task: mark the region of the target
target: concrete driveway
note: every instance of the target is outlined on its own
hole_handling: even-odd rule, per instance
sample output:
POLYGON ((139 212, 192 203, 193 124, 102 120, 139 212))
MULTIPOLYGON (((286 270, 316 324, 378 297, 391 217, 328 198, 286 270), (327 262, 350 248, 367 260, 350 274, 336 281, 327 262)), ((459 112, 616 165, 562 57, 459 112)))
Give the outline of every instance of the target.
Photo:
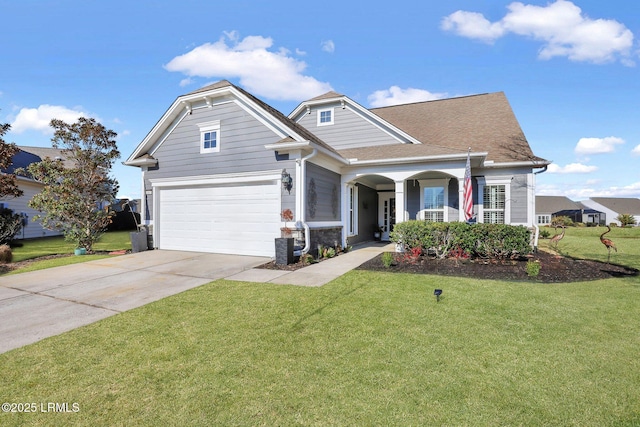
POLYGON ((269 261, 269 258, 189 252, 155 250, 15 275, 0 277, 0 353, 38 341, 44 338, 56 335, 116 314, 204 284, 214 280, 232 276, 269 261))

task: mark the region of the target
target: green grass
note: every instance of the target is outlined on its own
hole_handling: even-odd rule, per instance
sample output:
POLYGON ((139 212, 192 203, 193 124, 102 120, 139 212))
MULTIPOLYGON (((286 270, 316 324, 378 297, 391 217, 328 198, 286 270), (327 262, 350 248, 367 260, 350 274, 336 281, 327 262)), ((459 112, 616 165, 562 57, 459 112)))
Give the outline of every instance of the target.
MULTIPOLYGON (((248 283, 220 280, 64 334, 0 355, 0 394, 2 402, 78 402, 79 413, 0 414, 0 425, 268 425, 426 425, 625 426, 640 425, 640 277, 548 285, 525 282, 515 283, 445 277, 353 271, 320 288, 248 283), (438 304, 432 292, 435 287, 445 290, 438 304)), ((589 252, 591 235, 581 229, 571 237, 589 252)), ((622 248, 622 236, 611 236, 622 248)), ((631 265, 640 268, 640 258, 636 257, 631 265)))
MULTIPOLYGON (((22 246, 13 248, 13 261, 16 262, 50 255, 65 254, 73 255, 75 247, 73 243, 65 241, 62 236, 26 240, 21 241, 22 246)), ((7 274, 14 274, 71 264, 84 262, 107 257, 107 255, 93 254, 95 255, 77 256, 73 256, 36 261, 27 266, 15 270, 7 274)), ((94 246, 94 251, 113 251, 125 249, 130 251, 131 245, 129 231, 106 232, 94 246)))
MULTIPOLYGON (((603 227, 567 227, 565 237, 557 244, 557 252, 563 255, 576 258, 597 260, 606 262, 608 254, 606 247, 600 242, 599 237, 607 229, 603 227)), ((615 243, 618 250, 617 252, 611 251, 610 262, 636 268, 640 268, 640 227, 634 227, 630 228, 613 228, 605 237, 610 239, 615 243)), ((541 248, 549 248, 549 239, 541 239, 539 244, 541 248)), ((546 229, 551 233, 550 237, 557 233, 560 233, 561 229, 555 230, 551 227, 546 229)))

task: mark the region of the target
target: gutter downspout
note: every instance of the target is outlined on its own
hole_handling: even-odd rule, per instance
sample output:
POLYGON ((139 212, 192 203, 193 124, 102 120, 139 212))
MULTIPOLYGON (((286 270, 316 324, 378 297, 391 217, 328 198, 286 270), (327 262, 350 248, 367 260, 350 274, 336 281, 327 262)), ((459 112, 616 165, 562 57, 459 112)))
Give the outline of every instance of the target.
POLYGON ((315 147, 310 154, 296 161, 300 166, 300 183, 301 181, 300 190, 300 212, 297 212, 298 219, 296 225, 300 224, 305 229, 305 246, 299 251, 294 252, 294 255, 299 256, 309 253, 310 247, 310 231, 309 227, 305 221, 305 204, 306 200, 305 195, 306 169, 306 162, 317 154, 318 151, 315 147))
MULTIPOLYGON (((534 219, 533 226, 535 230, 534 241, 533 243, 534 251, 537 251, 539 240, 539 228, 534 219)), ((539 173, 543 173, 548 170, 548 165, 545 165, 541 170, 534 172, 534 175, 541 174, 539 173)), ((535 216, 535 211, 534 213, 534 218, 535 216)), ((534 196, 535 198, 535 193, 534 196)))

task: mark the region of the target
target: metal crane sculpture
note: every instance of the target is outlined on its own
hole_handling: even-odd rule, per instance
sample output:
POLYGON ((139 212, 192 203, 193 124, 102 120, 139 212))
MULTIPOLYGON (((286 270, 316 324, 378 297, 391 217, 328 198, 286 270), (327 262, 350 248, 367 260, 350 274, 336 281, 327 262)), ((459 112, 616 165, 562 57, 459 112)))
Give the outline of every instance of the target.
POLYGON ((559 234, 554 235, 550 240, 550 244, 551 246, 552 244, 557 251, 557 246, 559 241, 562 240, 565 234, 565 229, 567 228, 563 225, 559 227, 563 228, 562 229, 562 232, 559 234))
POLYGON ((607 263, 609 263, 611 249, 614 249, 615 252, 617 252, 617 249, 613 241, 609 239, 604 237, 604 235, 610 232, 611 230, 610 226, 607 225, 607 231, 601 234, 600 236, 600 240, 606 247, 608 251, 608 256, 607 263))

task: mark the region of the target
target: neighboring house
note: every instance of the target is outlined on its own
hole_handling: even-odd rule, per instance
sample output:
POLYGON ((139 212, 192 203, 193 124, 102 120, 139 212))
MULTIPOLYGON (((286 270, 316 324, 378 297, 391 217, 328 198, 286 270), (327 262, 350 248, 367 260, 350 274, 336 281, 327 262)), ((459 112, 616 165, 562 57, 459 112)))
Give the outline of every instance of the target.
POLYGON ((553 221, 553 217, 564 216, 569 217, 573 222, 582 223, 589 225, 603 225, 606 221, 606 215, 602 212, 588 207, 579 202, 574 202, 564 196, 536 196, 536 220, 538 225, 550 225, 553 221))
POLYGON ((274 256, 274 238, 280 237, 283 209, 291 209, 298 228, 304 230, 304 252, 316 250, 318 244, 343 246, 373 240, 373 232, 381 227, 386 240, 395 223, 417 218, 440 222, 462 221, 463 180, 468 155, 471 163, 474 209, 477 221, 532 226, 535 222, 535 169, 545 167, 549 162, 534 155, 503 92, 371 109, 367 109, 345 96, 331 92, 300 104, 288 117, 231 83, 222 81, 177 98, 124 164, 141 167, 143 192, 141 203, 142 222, 151 229, 155 248, 267 256, 274 256))
MULTIPOLYGON (((34 195, 40 192, 44 188, 42 184, 32 179, 22 176, 18 176, 18 186, 24 193, 21 197, 15 198, 6 198, 0 199, 0 205, 10 209, 22 215, 24 225, 22 231, 14 238, 22 239, 61 235, 60 231, 50 230, 43 228, 40 222, 33 219, 39 212, 29 207, 28 203, 34 195)), ((7 170, 0 171, 3 173, 13 173, 16 169, 28 167, 30 164, 39 162, 45 158, 62 159, 60 150, 51 148, 18 146, 19 152, 14 155, 11 167, 7 170)))
POLYGON ((582 202, 585 206, 594 209, 599 210, 605 213, 607 218, 605 223, 609 224, 614 223, 619 226, 622 224, 616 218, 621 214, 628 214, 634 217, 637 225, 640 225, 640 199, 636 198, 620 198, 594 197, 582 202))

